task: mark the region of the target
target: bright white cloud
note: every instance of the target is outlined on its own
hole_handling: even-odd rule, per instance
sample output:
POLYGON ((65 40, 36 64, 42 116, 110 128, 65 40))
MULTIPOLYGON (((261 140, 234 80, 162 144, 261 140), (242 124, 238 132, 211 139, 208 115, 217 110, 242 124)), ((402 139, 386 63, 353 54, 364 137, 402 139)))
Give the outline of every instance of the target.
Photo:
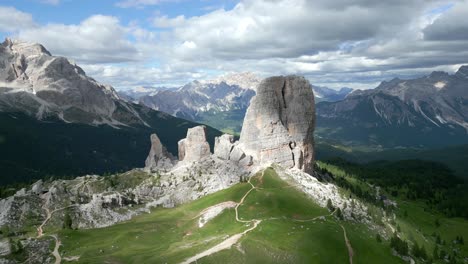
POLYGON ((5 32, 14 32, 20 29, 34 27, 34 23, 32 15, 18 10, 12 7, 4 7, 0 6, 0 31, 5 32))
POLYGON ((121 62, 138 60, 140 55, 135 45, 128 40, 128 29, 122 26, 117 18, 111 16, 95 15, 83 21, 77 25, 51 24, 19 31, 17 36, 19 39, 41 43, 55 54, 70 57, 82 62, 99 62, 103 63, 110 62, 121 62))
MULTIPOLYGON (((17 25, 22 23, 25 27, 11 25, 12 17, 0 16, 0 29, 4 24, 16 32, 18 37, 43 44, 54 54, 63 55, 77 60, 90 75, 101 81, 122 88, 126 87, 182 84, 195 78, 209 78, 218 73, 251 71, 263 76, 283 74, 301 74, 309 78, 313 83, 335 87, 346 86, 357 88, 372 88, 380 81, 396 76, 409 77, 427 73, 432 70, 455 70, 455 65, 468 64, 468 40, 463 19, 468 15, 467 0, 454 1, 450 8, 439 8, 448 6, 445 0, 404 0, 382 1, 356 0, 351 4, 346 0, 329 1, 325 0, 310 1, 304 0, 243 0, 231 10, 218 9, 201 16, 189 17, 182 15, 170 17, 160 13, 146 20, 149 24, 144 28, 135 21, 124 26, 116 17, 98 15, 92 16, 76 25, 52 24, 36 26, 30 15, 13 9, 21 15, 17 25)), ((124 0, 118 3, 122 7, 140 7, 174 0, 124 0)))

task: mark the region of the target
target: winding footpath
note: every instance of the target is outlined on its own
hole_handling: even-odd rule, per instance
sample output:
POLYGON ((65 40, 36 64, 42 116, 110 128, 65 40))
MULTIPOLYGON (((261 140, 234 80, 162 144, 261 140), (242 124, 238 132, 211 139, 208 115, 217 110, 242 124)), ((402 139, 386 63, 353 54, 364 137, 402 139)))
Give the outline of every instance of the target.
POLYGON ((55 240, 55 246, 53 251, 52 254, 55 258, 55 260, 54 264, 61 264, 61 260, 62 260, 61 256, 59 252, 59 247, 61 246, 61 242, 58 238, 57 235, 49 235, 49 236, 54 238, 55 240))
MULTIPOLYGON (((233 235, 215 246, 187 259, 180 264, 188 264, 193 263, 202 258, 232 247, 235 244, 246 234, 251 231, 257 228, 257 226, 263 221, 258 219, 246 220, 240 220, 238 210, 239 206, 243 204, 246 197, 255 189, 257 189, 250 181, 251 178, 249 178, 248 182, 251 186, 251 189, 249 189, 237 204, 235 208, 235 221, 242 223, 254 223, 251 227, 241 233, 233 235)), ((261 179, 263 178, 264 172, 263 170, 262 174, 261 179)))
MULTIPOLYGON (((49 207, 48 209, 45 202, 42 208, 46 213, 46 217, 39 227, 37 229, 37 238, 43 237, 44 233, 43 229, 54 213, 55 213, 62 210, 75 206, 75 205, 68 206, 61 208, 56 209, 52 211, 50 211, 49 207)), ((59 248, 61 245, 61 241, 59 240, 57 235, 48 235, 53 238, 54 238, 55 242, 55 246, 53 251, 52 254, 55 258, 55 264, 60 264, 62 259, 60 254, 59 252, 59 248)))
POLYGON ((353 264, 353 260, 354 252, 350 242, 347 236, 346 230, 343 225, 340 224, 340 225, 343 230, 345 241, 348 251, 349 259, 349 263, 352 264, 353 264))
MULTIPOLYGON (((253 190, 258 189, 262 189, 255 186, 251 183, 251 177, 248 181, 251 187, 244 195, 239 202, 235 207, 235 221, 242 223, 249 223, 253 224, 251 227, 241 233, 235 234, 216 245, 181 262, 181 264, 185 264, 196 263, 200 259, 211 255, 223 250, 231 248, 235 244, 246 234, 257 228, 257 226, 263 221, 259 219, 245 220, 240 219, 238 209, 244 202, 247 197, 253 190)), ((353 264, 354 251, 349 240, 345 229, 343 225, 339 224, 342 228, 346 245, 348 251, 349 261, 350 264, 353 264)), ((320 216, 309 219, 302 220, 298 219, 289 219, 297 222, 307 222, 314 221, 318 219, 333 215, 337 209, 336 209, 329 214, 320 216)), ((207 208, 197 215, 192 220, 200 216, 209 209, 215 206, 221 205, 225 203, 232 203, 232 201, 228 201, 207 208)), ((270 220, 285 219, 280 217, 273 217, 265 220, 270 220)), ((262 181, 265 171, 263 171, 259 181, 262 181)))

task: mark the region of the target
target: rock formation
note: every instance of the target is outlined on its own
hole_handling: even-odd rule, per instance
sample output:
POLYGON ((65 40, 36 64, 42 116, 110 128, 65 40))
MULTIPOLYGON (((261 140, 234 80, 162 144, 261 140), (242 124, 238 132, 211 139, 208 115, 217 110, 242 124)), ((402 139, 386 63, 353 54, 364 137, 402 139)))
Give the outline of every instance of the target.
POLYGON ((253 163, 253 159, 251 155, 246 155, 239 145, 238 142, 234 142, 234 136, 225 134, 220 137, 215 138, 214 155, 218 158, 224 160, 229 160, 233 161, 237 163, 242 167, 251 166, 253 163))
POLYGON ((68 122, 91 124, 130 125, 137 124, 141 125, 145 123, 133 107, 119 98, 114 88, 99 83, 91 77, 87 76, 83 70, 73 62, 63 57, 52 56, 46 48, 39 44, 7 39, 0 46, 0 111, 17 112, 23 112, 38 119, 45 119, 54 116, 68 122))
POLYGON ((286 168, 298 168, 310 174, 313 170, 314 155, 313 144, 313 135, 315 124, 315 108, 313 92, 309 83, 305 78, 296 76, 267 77, 257 88, 257 95, 252 99, 244 120, 239 145, 246 155, 251 155, 254 161, 263 164, 276 163, 286 168))
POLYGON ((157 168, 166 169, 170 169, 173 165, 173 161, 172 163, 173 158, 172 156, 162 144, 159 138, 156 134, 152 134, 150 138, 151 140, 151 147, 150 152, 145 162, 145 168, 151 171, 157 168))
POLYGON ((179 161, 186 161, 191 162, 200 160, 211 155, 209 143, 207 142, 206 133, 206 126, 199 126, 188 129, 186 138, 179 141, 178 144, 179 161))

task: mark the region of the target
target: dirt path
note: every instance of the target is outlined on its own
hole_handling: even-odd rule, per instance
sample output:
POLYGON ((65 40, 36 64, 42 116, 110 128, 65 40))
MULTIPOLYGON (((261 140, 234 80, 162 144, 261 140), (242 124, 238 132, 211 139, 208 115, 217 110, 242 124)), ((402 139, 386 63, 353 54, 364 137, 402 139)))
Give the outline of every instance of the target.
MULTIPOLYGON (((248 183, 251 185, 251 189, 248 190, 237 204, 235 208, 235 221, 242 223, 254 223, 251 227, 241 233, 233 235, 215 246, 185 260, 180 264, 188 264, 193 263, 197 261, 202 258, 206 257, 223 250, 231 248, 235 244, 240 240, 242 236, 255 229, 263 221, 258 219, 246 220, 240 220, 239 215, 238 208, 243 204, 246 198, 252 191, 256 189, 261 189, 254 186, 251 182, 249 177, 248 183)), ((349 260, 350 264, 353 264, 353 258, 354 252, 350 242, 347 236, 344 226, 340 224, 340 225, 343 230, 346 245, 348 250, 349 260)), ((291 220, 299 222, 305 222, 314 221, 320 218, 333 215, 336 211, 336 208, 334 211, 327 215, 318 216, 313 218, 304 220, 292 219, 291 220)), ((208 207, 201 212, 197 217, 201 215, 205 212, 212 207, 208 207)), ((266 219, 264 220, 270 220, 283 219, 279 217, 274 218, 266 219)), ((260 181, 262 180, 264 175, 264 170, 261 176, 260 181)), ((230 201, 226 202, 229 203, 230 201)))
POLYGON ((322 218, 333 215, 336 211, 338 209, 336 209, 330 213, 330 214, 318 216, 314 217, 315 218, 300 220, 302 219, 291 219, 292 221, 301 222, 307 222, 314 221, 320 218, 322 218))
POLYGON ((213 247, 207 250, 196 255, 191 257, 180 264, 189 264, 195 262, 200 259, 226 249, 230 248, 240 240, 240 238, 249 232, 255 229, 261 222, 261 220, 253 220, 253 226, 243 232, 232 236, 213 247))
POLYGON ((228 208, 232 207, 233 204, 236 204, 237 206, 237 203, 233 201, 224 201, 226 202, 219 203, 212 206, 206 208, 199 213, 194 217, 189 220, 193 220, 203 215, 207 212, 214 208, 219 207, 228 208))
POLYGON ((42 223, 37 229, 38 233, 37 238, 42 237, 44 232, 43 233, 43 228, 47 223, 49 221, 53 214, 59 211, 76 206, 74 205, 73 205, 61 208, 56 209, 52 211, 50 211, 50 209, 46 207, 45 203, 42 208, 46 211, 46 217, 44 221, 42 223))
MULTIPOLYGON (((250 182, 251 177, 250 179, 249 177, 248 183, 251 185, 251 189, 242 197, 240 201, 235 208, 236 221, 238 222, 249 223, 256 220, 240 220, 239 217, 238 209, 240 205, 242 205, 245 199, 250 193, 252 191, 257 188, 250 182)), ((263 178, 263 176, 264 172, 263 172, 261 177, 263 178)))
POLYGON ((45 205, 45 203, 43 207, 42 207, 46 212, 46 217, 45 219, 37 229, 38 233, 37 236, 38 238, 43 236, 43 229, 44 225, 48 222, 52 215, 50 211, 45 205))
POLYGON ((59 252, 59 248, 61 245, 61 241, 58 239, 57 235, 49 235, 49 236, 54 238, 55 240, 55 246, 53 251, 52 254, 55 258, 55 264, 61 264, 61 260, 62 260, 61 256, 59 252))
POLYGON ((349 259, 349 263, 352 264, 353 264, 353 260, 354 252, 350 242, 348 239, 346 231, 343 225, 340 224, 340 225, 343 230, 345 241, 348 251, 349 259))
MULTIPOLYGON (((230 237, 218 244, 213 247, 198 254, 189 258, 180 264, 189 264, 195 262, 200 259, 226 249, 230 248, 240 240, 240 238, 249 232, 257 228, 257 226, 263 221, 255 219, 249 220, 240 220, 238 210, 239 206, 243 204, 246 198, 253 190, 257 188, 250 182, 251 178, 249 178, 248 182, 251 186, 251 189, 249 189, 237 204, 235 208, 235 221, 243 223, 254 223, 251 227, 241 233, 236 234, 230 237)), ((264 171, 262 173, 261 179, 263 179, 264 171)), ((202 212, 206 211, 208 208, 202 211, 202 212)))

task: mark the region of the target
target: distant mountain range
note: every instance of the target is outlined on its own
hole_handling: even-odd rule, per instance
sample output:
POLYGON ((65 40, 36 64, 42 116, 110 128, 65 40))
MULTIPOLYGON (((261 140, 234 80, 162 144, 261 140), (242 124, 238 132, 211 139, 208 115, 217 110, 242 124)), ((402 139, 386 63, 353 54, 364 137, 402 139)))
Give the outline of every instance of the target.
POLYGON ((354 90, 351 88, 344 87, 339 90, 335 90, 327 87, 315 86, 313 86, 313 89, 315 97, 315 101, 316 103, 324 101, 329 102, 334 102, 342 100, 349 94, 354 90))
MULTIPOLYGON (((262 79, 251 73, 247 72, 238 74, 230 74, 222 76, 213 80, 201 81, 196 80, 178 88, 168 88, 164 87, 150 88, 138 88, 119 91, 120 96, 128 100, 136 102, 154 109, 168 113, 174 116, 198 122, 202 122, 222 130, 233 133, 240 132, 243 118, 251 99, 255 94, 256 87, 262 79)), ((350 88, 343 88, 338 91, 325 87, 314 86, 313 88, 317 101, 336 101, 341 100, 353 90, 350 88)))
POLYGON ((434 72, 427 76, 409 80, 403 80, 396 78, 388 82, 384 81, 377 88, 363 91, 355 91, 347 96, 344 100, 336 102, 322 102, 317 105, 317 133, 320 137, 330 140, 336 140, 349 145, 362 145, 382 147, 406 147, 410 146, 423 147, 436 147, 457 144, 468 144, 468 66, 463 66, 453 75, 443 72, 434 72))
MULTIPOLYGON (((317 104, 317 140, 337 142, 344 145, 369 147, 376 149, 399 147, 437 147, 468 143, 468 109, 467 105, 468 95, 468 67, 464 66, 454 76, 444 72, 434 72, 427 76, 410 80, 395 79, 383 82, 375 89, 354 91, 350 88, 343 88, 337 91, 326 87, 313 86, 317 104)), ((245 112, 260 80, 250 73, 246 73, 208 81, 194 81, 177 89, 158 89, 149 94, 138 97, 138 103, 182 118, 207 124, 230 133, 235 133, 240 131, 245 112)))
MULTIPOLYGON (((0 169, 1 173, 0 184, 21 180, 50 176, 81 175, 89 173, 102 173, 141 167, 150 147, 150 134, 156 132, 164 143, 172 153, 177 154, 177 141, 185 137, 186 129, 197 124, 122 99, 112 87, 103 85, 86 75, 80 67, 65 58, 53 56, 42 45, 6 39, 0 46, 0 169)), ((209 128, 208 133, 209 140, 213 144, 215 135, 220 135, 219 131, 209 128)))

